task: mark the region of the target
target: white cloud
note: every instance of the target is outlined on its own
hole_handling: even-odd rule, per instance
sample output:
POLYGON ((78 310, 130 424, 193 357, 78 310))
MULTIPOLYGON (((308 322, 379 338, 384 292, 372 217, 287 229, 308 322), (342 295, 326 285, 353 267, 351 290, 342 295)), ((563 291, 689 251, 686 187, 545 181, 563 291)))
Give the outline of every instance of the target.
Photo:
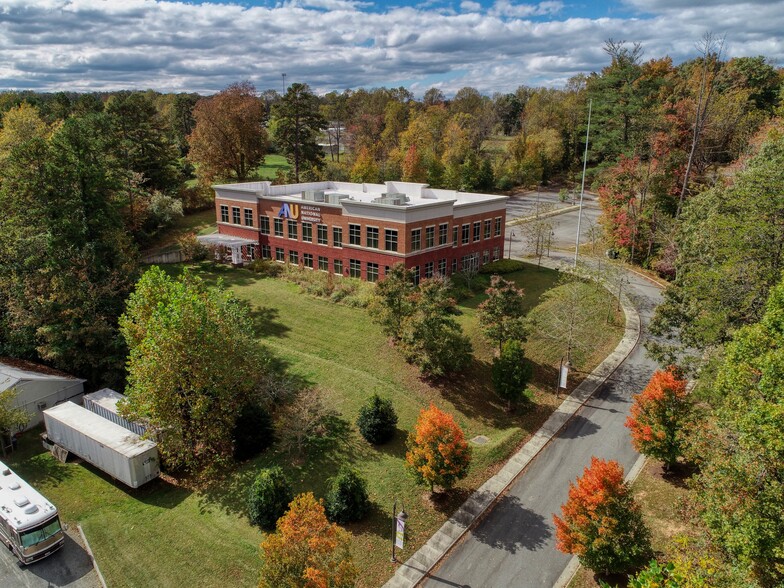
POLYGON ((464 0, 457 14, 440 8, 406 7, 390 8, 385 12, 367 10, 365 3, 351 0, 295 0, 267 8, 225 4, 146 0, 1 0, 0 5, 0 89, 76 90, 80 91, 126 88, 153 88, 163 91, 213 92, 241 79, 251 79, 259 89, 281 88, 281 72, 287 72, 287 82, 304 81, 319 91, 406 84, 419 93, 435 84, 448 95, 468 84, 487 94, 511 91, 520 85, 562 85, 572 75, 600 70, 609 60, 601 49, 607 38, 642 42, 646 59, 669 54, 676 63, 696 55, 695 43, 708 31, 727 35, 726 56, 763 54, 779 64, 784 63, 784 0, 751 3, 691 2, 688 9, 674 8, 675 0, 625 0, 640 12, 638 18, 566 18, 562 2, 518 3, 500 0, 485 13, 476 2, 464 0), (546 18, 557 12, 562 19, 546 18))

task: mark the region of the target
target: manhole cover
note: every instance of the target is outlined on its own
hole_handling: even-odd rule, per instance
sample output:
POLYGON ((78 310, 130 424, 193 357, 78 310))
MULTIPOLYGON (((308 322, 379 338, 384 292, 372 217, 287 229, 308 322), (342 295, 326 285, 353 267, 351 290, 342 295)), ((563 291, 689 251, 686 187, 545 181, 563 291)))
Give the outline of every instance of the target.
POLYGON ((483 435, 479 435, 471 439, 471 442, 477 445, 482 445, 486 444, 489 440, 489 438, 483 435))

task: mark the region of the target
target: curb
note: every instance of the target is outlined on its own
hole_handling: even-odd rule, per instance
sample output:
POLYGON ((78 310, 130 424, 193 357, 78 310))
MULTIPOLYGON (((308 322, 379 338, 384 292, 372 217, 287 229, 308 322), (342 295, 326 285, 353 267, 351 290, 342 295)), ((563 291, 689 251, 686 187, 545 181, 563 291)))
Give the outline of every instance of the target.
POLYGON ((579 210, 580 206, 577 205, 570 206, 543 213, 538 215, 522 217, 519 217, 507 223, 507 226, 517 226, 540 219, 547 218, 579 210))
POLYGON ((418 585, 443 558, 447 553, 493 505, 496 501, 541 451, 560 431, 572 417, 592 396, 628 356, 637 344, 641 333, 640 315, 624 293, 620 298, 626 319, 624 335, 614 351, 604 359, 562 403, 523 447, 506 462, 499 472, 490 478, 465 501, 462 505, 423 546, 398 568, 393 576, 384 584, 382 588, 411 588, 418 585))
POLYGON ((107 588, 107 585, 101 572, 96 561, 88 541, 86 537, 80 524, 77 524, 77 528, 81 537, 83 541, 87 552, 92 562, 94 570, 95 570, 102 587, 107 588))

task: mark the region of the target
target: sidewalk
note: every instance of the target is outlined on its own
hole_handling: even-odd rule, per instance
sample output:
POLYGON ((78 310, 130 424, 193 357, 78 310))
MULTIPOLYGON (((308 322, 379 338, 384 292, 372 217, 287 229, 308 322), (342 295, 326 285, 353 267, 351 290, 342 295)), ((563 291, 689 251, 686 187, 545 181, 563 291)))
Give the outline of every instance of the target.
MULTIPOLYGON (((581 383, 522 448, 510 458, 500 471, 484 483, 416 553, 398 568, 394 576, 385 584, 383 588, 409 588, 417 585, 461 538, 482 515, 490 509, 496 500, 536 456, 626 358, 636 345, 640 335, 640 316, 625 293, 620 299, 626 318, 625 333, 615 350, 581 383)), ((556 266, 555 260, 547 260, 549 265, 556 266)))

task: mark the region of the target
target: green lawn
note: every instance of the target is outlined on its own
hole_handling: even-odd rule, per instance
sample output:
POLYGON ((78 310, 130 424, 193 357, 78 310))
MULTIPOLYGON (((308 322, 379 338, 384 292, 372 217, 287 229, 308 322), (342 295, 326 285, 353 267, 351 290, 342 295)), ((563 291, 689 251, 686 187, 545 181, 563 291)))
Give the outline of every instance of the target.
POLYGON ((292 167, 285 156, 277 154, 267 154, 264 162, 256 171, 257 178, 263 180, 275 180, 278 170, 287 171, 292 167))
POLYGON ((185 234, 193 232, 199 235, 208 234, 216 231, 216 214, 214 208, 185 215, 176 219, 173 225, 155 236, 146 249, 147 252, 164 253, 176 249, 178 246, 176 240, 185 234))
MULTIPOLYGON (((301 294, 297 285, 277 279, 260 279, 249 271, 203 264, 192 268, 211 284, 220 279, 251 306, 260 340, 287 365, 287 369, 318 388, 343 421, 346 432, 330 445, 304 457, 278 453, 274 449, 230 472, 226 479, 207 488, 186 489, 160 479, 137 491, 122 488, 91 468, 75 463, 61 465, 42 450, 31 433, 10 462, 62 510, 65 521, 82 523, 109 586, 254 586, 259 572, 258 545, 264 535, 249 525, 244 514, 246 489, 259 467, 279 463, 287 472, 297 492, 311 490, 323 497, 327 480, 344 461, 352 464, 367 478, 373 510, 364 522, 347 526, 353 535, 353 553, 362 572, 361 586, 380 586, 395 570, 389 561, 391 510, 396 499, 410 514, 408 543, 400 556, 407 558, 444 522, 450 513, 495 470, 496 466, 539 427, 558 403, 547 386, 554 381, 555 366, 542 366, 536 340, 529 341, 528 354, 537 366, 534 408, 525 414, 508 414, 493 394, 490 383, 491 346, 481 340, 474 311, 481 298, 470 299, 461 305, 460 321, 474 343, 475 361, 469 373, 448 383, 421 380, 416 369, 405 363, 363 311, 301 294), (406 432, 412 429, 420 409, 432 402, 452 413, 469 438, 482 434, 491 439, 485 446, 476 446, 470 475, 449 495, 433 501, 423 488, 415 486, 403 468, 406 432), (363 402, 373 391, 392 399, 399 417, 398 434, 391 444, 372 448, 358 435, 353 424, 363 402)), ((510 277, 526 289, 528 304, 533 307, 541 294, 555 283, 557 273, 530 265, 510 277)), ((606 336, 596 355, 615 346, 621 330, 596 326, 606 336)), ((174 274, 183 266, 166 266, 174 274)))

